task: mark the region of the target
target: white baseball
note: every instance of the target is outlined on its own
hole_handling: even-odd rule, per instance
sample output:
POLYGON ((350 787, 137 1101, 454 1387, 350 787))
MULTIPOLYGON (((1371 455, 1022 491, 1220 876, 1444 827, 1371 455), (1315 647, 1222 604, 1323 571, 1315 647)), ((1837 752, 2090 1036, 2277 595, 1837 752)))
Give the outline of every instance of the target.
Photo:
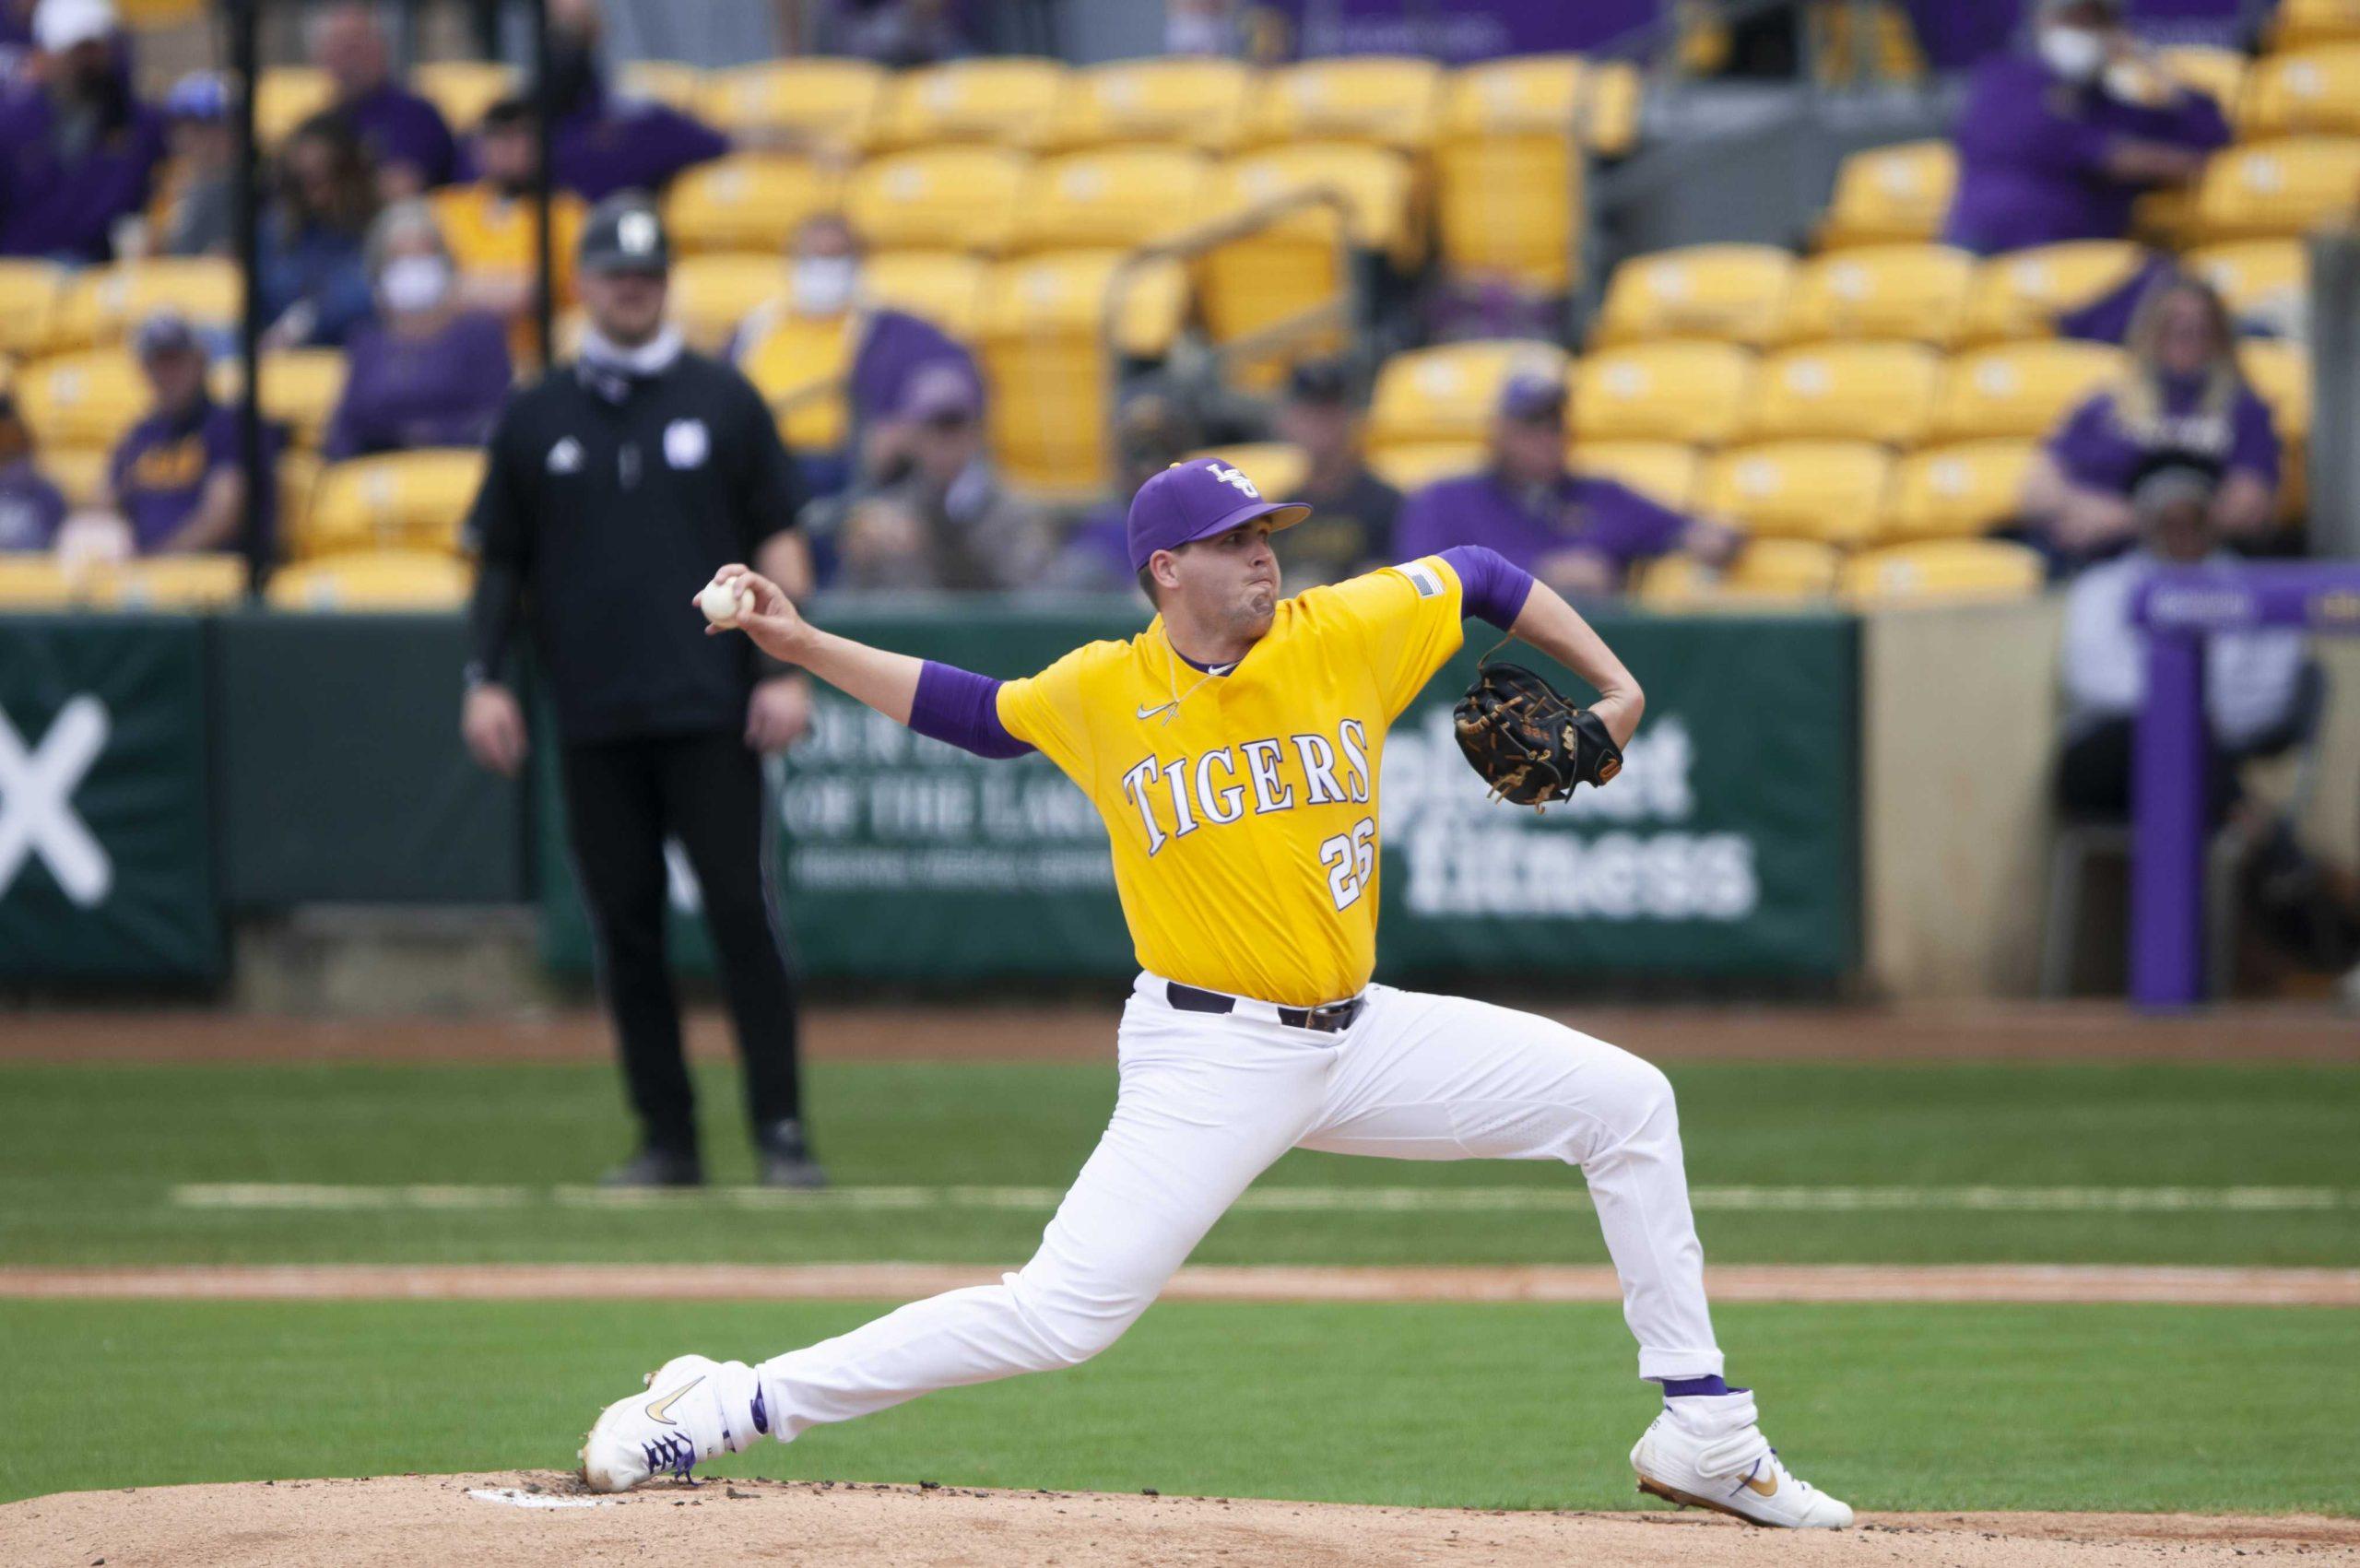
POLYGON ((698 605, 709 622, 718 627, 734 628, 741 616, 752 607, 752 595, 736 584, 715 580, 705 586, 697 596, 698 605))

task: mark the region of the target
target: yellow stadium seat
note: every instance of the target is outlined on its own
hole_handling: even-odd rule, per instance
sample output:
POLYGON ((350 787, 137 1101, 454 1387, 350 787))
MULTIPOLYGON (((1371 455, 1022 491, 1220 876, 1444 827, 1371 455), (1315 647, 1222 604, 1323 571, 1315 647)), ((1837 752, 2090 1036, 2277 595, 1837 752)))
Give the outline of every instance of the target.
POLYGON ((112 454, 107 447, 44 445, 36 453, 36 468, 58 488, 70 508, 79 509, 95 505, 107 481, 112 454))
MULTIPOLYGON (((316 447, 342 394, 346 379, 346 361, 342 351, 331 348, 274 350, 263 356, 261 405, 266 418, 286 424, 295 443, 303 448, 316 447)), ((242 372, 235 359, 218 362, 212 376, 216 396, 226 403, 242 396, 242 372)))
POLYGON ((740 324, 758 309, 785 293, 789 277, 780 255, 738 252, 682 256, 673 265, 668 300, 669 315, 690 345, 710 353, 723 348, 740 324))
POLYGON ((740 345, 738 364, 777 414, 782 435, 795 450, 808 452, 832 452, 844 444, 849 419, 841 384, 849 371, 853 346, 844 318, 796 316, 779 311, 766 312, 760 322, 749 325, 749 341, 740 345))
POLYGON ((1656 338, 1693 337, 1757 345, 1766 340, 1779 314, 1794 268, 1793 259, 1787 251, 1768 245, 1730 244, 1687 246, 1633 258, 1614 268, 1592 336, 1595 344, 1610 346, 1656 338))
POLYGON ((2294 136, 2232 147, 2212 159, 2198 187, 2191 221, 2197 238, 2206 241, 2276 236, 2297 237, 2319 226, 2349 218, 2360 206, 2360 137, 2294 136))
POLYGON ((446 60, 418 64, 409 71, 410 88, 432 102, 454 132, 463 135, 477 126, 491 105, 519 88, 516 73, 500 63, 473 60, 446 60))
POLYGON ((2265 325, 2274 332, 2299 338, 2304 336, 2308 312, 2308 263, 2303 242, 2295 240, 2263 240, 2224 243, 2190 252, 2182 258, 2184 265, 2215 289, 2241 326, 2265 325))
POLYGON ((1641 87, 1637 68, 1624 61, 1589 62, 1575 54, 1540 54, 1504 58, 1461 67, 1446 81, 1440 134, 1446 137, 1550 133, 1573 136, 1587 149, 1603 157, 1620 157, 1635 144, 1641 87))
POLYGON ((85 602, 88 587, 88 573, 66 569, 54 556, 44 552, 0 552, 0 608, 18 610, 65 609, 85 602))
POLYGON ((927 248, 996 253, 1006 246, 1017 218, 1017 200, 1029 163, 1023 156, 992 147, 938 147, 866 161, 848 178, 844 194, 845 215, 870 248, 927 248))
POLYGON ((1895 540, 1976 536, 2008 523, 2018 515, 2024 481, 2040 446, 2036 442, 2009 439, 1988 439, 1917 451, 1903 458, 1894 474, 1883 533, 1895 540))
POLYGON ((1264 442, 1210 448, 1192 454, 1191 457, 1213 458, 1240 470, 1268 498, 1278 500, 1292 496, 1300 489, 1309 471, 1309 460, 1301 448, 1284 442, 1264 442))
POLYGON ((1111 480, 1105 434, 1114 407, 1110 350, 1132 357, 1157 357, 1168 349, 1188 310, 1187 276, 1179 264, 1161 261, 1127 265, 1122 252, 1088 250, 1047 253, 999 265, 988 281, 980 339, 980 357, 993 394, 989 412, 996 457, 1009 478, 1020 487, 1064 498, 1094 495, 1111 480))
POLYGON ((1813 438, 1870 441, 1898 447, 1918 439, 1930 418, 1941 377, 1941 360, 1934 350, 1918 344, 1885 342, 1825 343, 1789 350, 1763 360, 1756 374, 1752 404, 1743 426, 1744 440, 1813 438))
POLYGON ((1808 538, 1849 545, 1873 538, 1882 520, 1894 461, 1882 448, 1865 442, 1784 441, 1757 443, 1724 452, 1708 465, 1700 489, 1698 510, 1736 524, 1756 536, 1808 538))
POLYGON ((330 107, 334 94, 333 83, 323 69, 302 65, 266 66, 257 78, 254 96, 256 136, 266 146, 274 146, 284 139, 299 124, 330 107))
POLYGON ((1405 494, 1442 480, 1481 470, 1487 459, 1482 442, 1470 441, 1444 441, 1400 443, 1370 451, 1367 464, 1377 477, 1405 494))
POLYGON ((1941 232, 1955 191, 1957 170, 1955 152, 1948 141, 1929 140, 1886 146, 1850 155, 1840 164, 1831 202, 1822 220, 1817 242, 1825 251, 1861 245, 1933 242, 1941 232))
POLYGON ((1167 143, 1215 154, 1235 147, 1243 133, 1254 73, 1237 62, 1221 59, 1172 57, 1116 61, 1075 73, 1060 106, 1054 139, 1058 147, 1080 147, 1127 142, 1167 143))
POLYGON ((1210 166, 1199 154, 1175 147, 1126 147, 1080 152, 1035 163, 1020 195, 1013 247, 1020 250, 1094 247, 1136 248, 1171 240, 1188 228, 1199 206, 1210 166))
POLYGON ((750 65, 714 72, 708 77, 702 106, 708 119, 738 135, 783 135, 803 145, 837 153, 854 152, 869 146, 884 100, 889 74, 871 62, 847 58, 805 56, 750 65))
POLYGON ((129 609, 188 609, 216 607, 234 604, 245 596, 248 573, 244 557, 233 552, 206 552, 195 554, 140 557, 94 571, 90 577, 91 601, 105 607, 129 609))
POLYGON ((324 465, 313 453, 282 449, 276 457, 276 489, 279 510, 277 525, 277 536, 282 540, 301 538, 309 523, 311 507, 324 465))
POLYGON ((362 457, 330 465, 322 470, 308 515, 300 530, 291 532, 302 559, 383 549, 455 551, 463 523, 479 488, 485 458, 478 449, 425 449, 362 457))
POLYGON ((1481 441, 1493 422, 1502 388, 1513 376, 1536 374, 1563 379, 1566 370, 1566 358, 1554 345, 1529 339, 1500 339, 1457 343, 1396 354, 1385 361, 1376 374, 1367 422, 1367 436, 1372 447, 1439 441, 1481 441))
POLYGON ((2253 60, 2245 53, 2232 49, 2197 46, 2165 48, 2158 55, 2165 69, 2173 78, 2212 98, 2224 113, 2234 121, 2238 117, 2253 60))
POLYGON ((148 411, 153 396, 138 364, 126 349, 119 347, 77 352, 29 362, 18 371, 13 395, 41 443, 58 445, 112 447, 125 430, 148 411))
POLYGON ((447 554, 402 550, 366 550, 286 567, 272 576, 266 590, 267 602, 275 609, 307 612, 397 612, 443 610, 464 604, 472 590, 473 570, 466 560, 447 554))
POLYGON ((236 324, 242 306, 242 293, 234 263, 218 257, 159 258, 92 268, 75 276, 59 300, 53 319, 52 345, 61 350, 108 345, 126 337, 148 314, 159 310, 176 310, 198 326, 226 329, 236 324))
POLYGON ((2043 558, 2028 547, 2000 540, 1947 539, 1899 545, 1857 554, 1846 564, 1839 587, 1845 598, 1858 607, 1870 608, 2033 597, 2042 591, 2046 574, 2043 558))
POLYGON ((1948 364, 1929 436, 1934 441, 1957 441, 1988 437, 2045 438, 2080 402, 2127 369, 2127 359, 2120 349, 2087 342, 2049 340, 2003 345, 1955 357, 1948 364))
POLYGON ((840 201, 841 179, 833 171, 799 158, 783 154, 738 153, 686 171, 675 180, 665 199, 665 213, 675 244, 684 253, 780 251, 796 226, 813 215, 834 210, 840 201))
POLYGON ((1691 509, 1703 469, 1703 459, 1695 448, 1673 442, 1634 441, 1612 442, 1579 441, 1569 450, 1569 461, 1574 470, 1615 480, 1680 512, 1691 509))
MULTIPOLYGON (((1386 252, 1405 266, 1414 265, 1423 254, 1422 236, 1417 224, 1415 171, 1406 157, 1383 149, 1339 142, 1268 148, 1230 160, 1209 183, 1201 217, 1210 222, 1325 187, 1341 197, 1350 241, 1358 249, 1386 252)), ((1306 212, 1304 225, 1331 233, 1333 227, 1306 212)))
POLYGON ((47 262, 23 258, 0 258, 0 356, 35 354, 44 349, 52 339, 55 307, 68 279, 65 270, 47 262))
POLYGON ((2360 134, 2360 40, 2338 44, 2324 44, 2265 59, 2256 65, 2240 122, 2240 135, 2251 138, 2314 133, 2339 135, 2360 134))
POLYGON ((1587 355, 1575 366, 1572 381, 1571 429, 1575 441, 1646 440, 1713 446, 1729 439, 1739 425, 1750 396, 1755 360, 1748 351, 1727 343, 1668 342, 1638 345, 1587 355))
POLYGON ((2271 47, 2275 51, 2291 51, 2323 42, 2360 40, 2360 0, 2279 0, 2269 36, 2271 47))
POLYGON ((1963 341, 1975 344, 2053 336, 2057 315, 2090 303, 2126 283, 2145 262, 2142 248, 2126 242, 2089 241, 2036 247, 1989 258, 1977 269, 1964 324, 1963 341))
POLYGON ((1797 269, 1774 335, 1774 341, 1793 344, 1847 338, 1905 339, 1945 348, 1956 340, 1962 325, 1978 262, 1970 253, 1936 244, 1857 246, 1804 261, 1797 269))
POLYGON ((616 79, 619 91, 626 99, 660 103, 692 115, 700 110, 708 93, 708 74, 693 65, 673 60, 642 59, 624 62, 616 79))
POLYGON ((892 251, 871 253, 862 263, 861 293, 867 303, 907 312, 925 319, 957 339, 971 339, 978 327, 989 265, 974 257, 956 253, 926 251, 892 251))
POLYGON ((1006 56, 970 59, 906 72, 890 83, 879 126, 879 145, 898 147, 955 143, 995 144, 1005 147, 1033 148, 1047 145, 1056 125, 1068 71, 1059 61, 1043 58, 1006 56))
POLYGON ((1657 609, 1742 608, 1821 599, 1833 595, 1843 561, 1842 552, 1830 545, 1809 539, 1757 538, 1748 540, 1729 566, 1717 572, 1685 555, 1667 555, 1645 566, 1635 587, 1639 603, 1657 609))
POLYGON ((1364 142, 1405 151, 1423 151, 1433 141, 1439 112, 1444 72, 1434 61, 1417 57, 1365 54, 1315 59, 1268 73, 1260 84, 1249 107, 1246 134, 1256 145, 1325 139, 1364 142))
POLYGON ((1501 274, 1528 288, 1552 294, 1566 292, 1576 280, 1587 169, 1576 139, 1589 74, 1578 56, 1535 56, 1462 69, 1452 80, 1446 101, 1444 128, 1434 148, 1436 227, 1443 254, 1458 274, 1501 274))

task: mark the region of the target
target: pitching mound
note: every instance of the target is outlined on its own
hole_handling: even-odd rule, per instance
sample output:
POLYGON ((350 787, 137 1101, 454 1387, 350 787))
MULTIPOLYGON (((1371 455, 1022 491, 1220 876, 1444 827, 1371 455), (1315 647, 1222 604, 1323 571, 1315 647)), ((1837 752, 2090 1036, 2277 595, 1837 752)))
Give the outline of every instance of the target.
POLYGON ((591 1499, 571 1477, 542 1472, 155 1488, 54 1495, 0 1507, 0 1559, 14 1564, 239 1568, 266 1564, 368 1568, 466 1562, 474 1567, 724 1562, 810 1562, 845 1568, 925 1564, 1201 1564, 1212 1568, 1431 1563, 1650 1568, 1893 1563, 1962 1568, 2084 1568, 2302 1557, 2307 1564, 2360 1563, 2360 1522, 2306 1516, 2255 1518, 2137 1515, 1885 1515, 1850 1532, 1779 1536, 1697 1514, 1549 1514, 1398 1509, 1245 1500, 970 1491, 950 1487, 714 1481, 693 1490, 666 1484, 622 1499, 591 1499))

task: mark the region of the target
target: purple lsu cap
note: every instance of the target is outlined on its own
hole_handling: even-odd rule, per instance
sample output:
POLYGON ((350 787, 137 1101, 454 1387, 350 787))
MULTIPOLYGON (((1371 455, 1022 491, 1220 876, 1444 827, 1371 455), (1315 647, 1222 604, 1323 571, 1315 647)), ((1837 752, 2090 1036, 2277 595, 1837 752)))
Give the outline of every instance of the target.
POLYGON ((1128 550, 1133 571, 1143 570, 1154 553, 1220 535, 1257 520, 1269 519, 1274 529, 1290 526, 1309 515, 1311 508, 1306 504, 1266 501, 1257 488, 1242 471, 1216 458, 1198 458, 1172 466, 1142 484, 1129 506, 1127 525, 1128 550))

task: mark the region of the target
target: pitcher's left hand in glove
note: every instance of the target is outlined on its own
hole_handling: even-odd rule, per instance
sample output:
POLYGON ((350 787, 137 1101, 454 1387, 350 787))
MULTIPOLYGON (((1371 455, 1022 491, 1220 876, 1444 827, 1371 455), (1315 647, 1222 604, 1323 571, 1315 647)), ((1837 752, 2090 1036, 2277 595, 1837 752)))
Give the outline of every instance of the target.
POLYGON ((1596 713, 1574 706, 1538 674, 1511 663, 1486 664, 1454 709, 1454 726, 1462 752, 1499 798, 1538 808, 1570 797, 1576 784, 1602 786, 1620 772, 1623 754, 1596 713))

